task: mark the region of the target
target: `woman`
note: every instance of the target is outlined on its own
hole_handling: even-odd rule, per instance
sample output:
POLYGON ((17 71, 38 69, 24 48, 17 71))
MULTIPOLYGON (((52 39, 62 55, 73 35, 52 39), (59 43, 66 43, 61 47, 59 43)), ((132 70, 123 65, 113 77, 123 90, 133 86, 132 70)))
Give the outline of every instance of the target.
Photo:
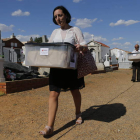
MULTIPOLYGON (((49 100, 49 107, 48 124, 43 131, 38 132, 43 135, 51 135, 53 134, 53 130, 54 124, 55 119, 58 106, 58 98, 61 91, 66 91, 70 90, 72 94, 74 100, 76 111, 76 124, 80 124, 82 123, 81 110, 80 112, 81 104, 81 95, 79 89, 81 89, 85 86, 83 77, 79 79, 77 77, 77 70, 52 68, 50 69, 49 84, 50 93, 49 100)), ((59 6, 55 8, 53 12, 53 21, 55 24, 60 26, 60 28, 54 30, 49 40, 49 42, 68 42, 75 45, 76 46, 76 50, 74 51, 80 52, 78 53, 83 52, 83 53, 87 51, 87 46, 85 45, 86 43, 84 40, 82 33, 79 28, 70 26, 69 24, 71 20, 71 16, 67 9, 66 8, 62 6, 59 6)))

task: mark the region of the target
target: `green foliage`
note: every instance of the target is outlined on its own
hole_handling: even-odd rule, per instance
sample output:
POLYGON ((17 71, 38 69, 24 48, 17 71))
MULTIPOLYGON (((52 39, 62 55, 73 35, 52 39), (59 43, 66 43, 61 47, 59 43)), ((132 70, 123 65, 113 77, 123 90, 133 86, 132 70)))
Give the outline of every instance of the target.
POLYGON ((38 37, 37 39, 37 36, 34 40, 34 42, 38 43, 42 43, 42 37, 38 37))
POLYGON ((0 58, 4 58, 4 55, 0 55, 0 58))
MULTIPOLYGON (((38 43, 42 43, 42 37, 38 37, 37 39, 37 36, 34 40, 34 42, 38 43)), ((47 41, 48 43, 48 38, 47 41)))
POLYGON ((1 96, 5 95, 5 93, 0 91, 0 96, 1 96))

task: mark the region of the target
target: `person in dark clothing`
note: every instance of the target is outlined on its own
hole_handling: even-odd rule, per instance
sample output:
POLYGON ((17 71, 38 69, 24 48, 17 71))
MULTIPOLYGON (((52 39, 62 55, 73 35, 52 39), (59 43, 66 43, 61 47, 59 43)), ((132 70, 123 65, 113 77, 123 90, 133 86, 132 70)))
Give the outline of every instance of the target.
MULTIPOLYGON (((135 61, 132 63, 132 67, 133 71, 131 72, 133 72, 132 79, 131 81, 135 82, 137 78, 137 82, 140 82, 140 61, 135 61), (137 70, 137 75, 136 73, 137 70)), ((131 52, 134 53, 140 53, 139 46, 137 43, 135 46, 135 50, 131 52)), ((132 54, 135 55, 137 54, 132 54)))

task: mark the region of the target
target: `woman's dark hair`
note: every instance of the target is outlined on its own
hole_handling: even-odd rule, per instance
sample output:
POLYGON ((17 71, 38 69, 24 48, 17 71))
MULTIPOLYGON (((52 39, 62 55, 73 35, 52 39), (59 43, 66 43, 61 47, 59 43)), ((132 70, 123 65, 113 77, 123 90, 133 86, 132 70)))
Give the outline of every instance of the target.
POLYGON ((70 23, 71 19, 71 16, 68 10, 63 6, 57 6, 53 11, 53 22, 57 25, 58 25, 56 21, 55 22, 54 12, 59 9, 62 10, 63 14, 64 13, 66 17, 66 22, 67 24, 70 23))

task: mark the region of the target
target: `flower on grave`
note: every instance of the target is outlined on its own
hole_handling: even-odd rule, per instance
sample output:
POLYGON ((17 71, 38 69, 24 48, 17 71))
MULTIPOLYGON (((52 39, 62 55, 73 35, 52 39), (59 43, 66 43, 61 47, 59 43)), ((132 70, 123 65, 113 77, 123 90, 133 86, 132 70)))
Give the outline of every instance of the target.
POLYGON ((111 57, 108 58, 111 60, 111 57))
POLYGON ((117 56, 116 59, 117 60, 118 60, 117 56))
POLYGON ((11 81, 12 79, 12 81, 16 79, 16 74, 10 70, 8 69, 4 69, 4 73, 6 80, 10 81, 9 80, 11 81))

